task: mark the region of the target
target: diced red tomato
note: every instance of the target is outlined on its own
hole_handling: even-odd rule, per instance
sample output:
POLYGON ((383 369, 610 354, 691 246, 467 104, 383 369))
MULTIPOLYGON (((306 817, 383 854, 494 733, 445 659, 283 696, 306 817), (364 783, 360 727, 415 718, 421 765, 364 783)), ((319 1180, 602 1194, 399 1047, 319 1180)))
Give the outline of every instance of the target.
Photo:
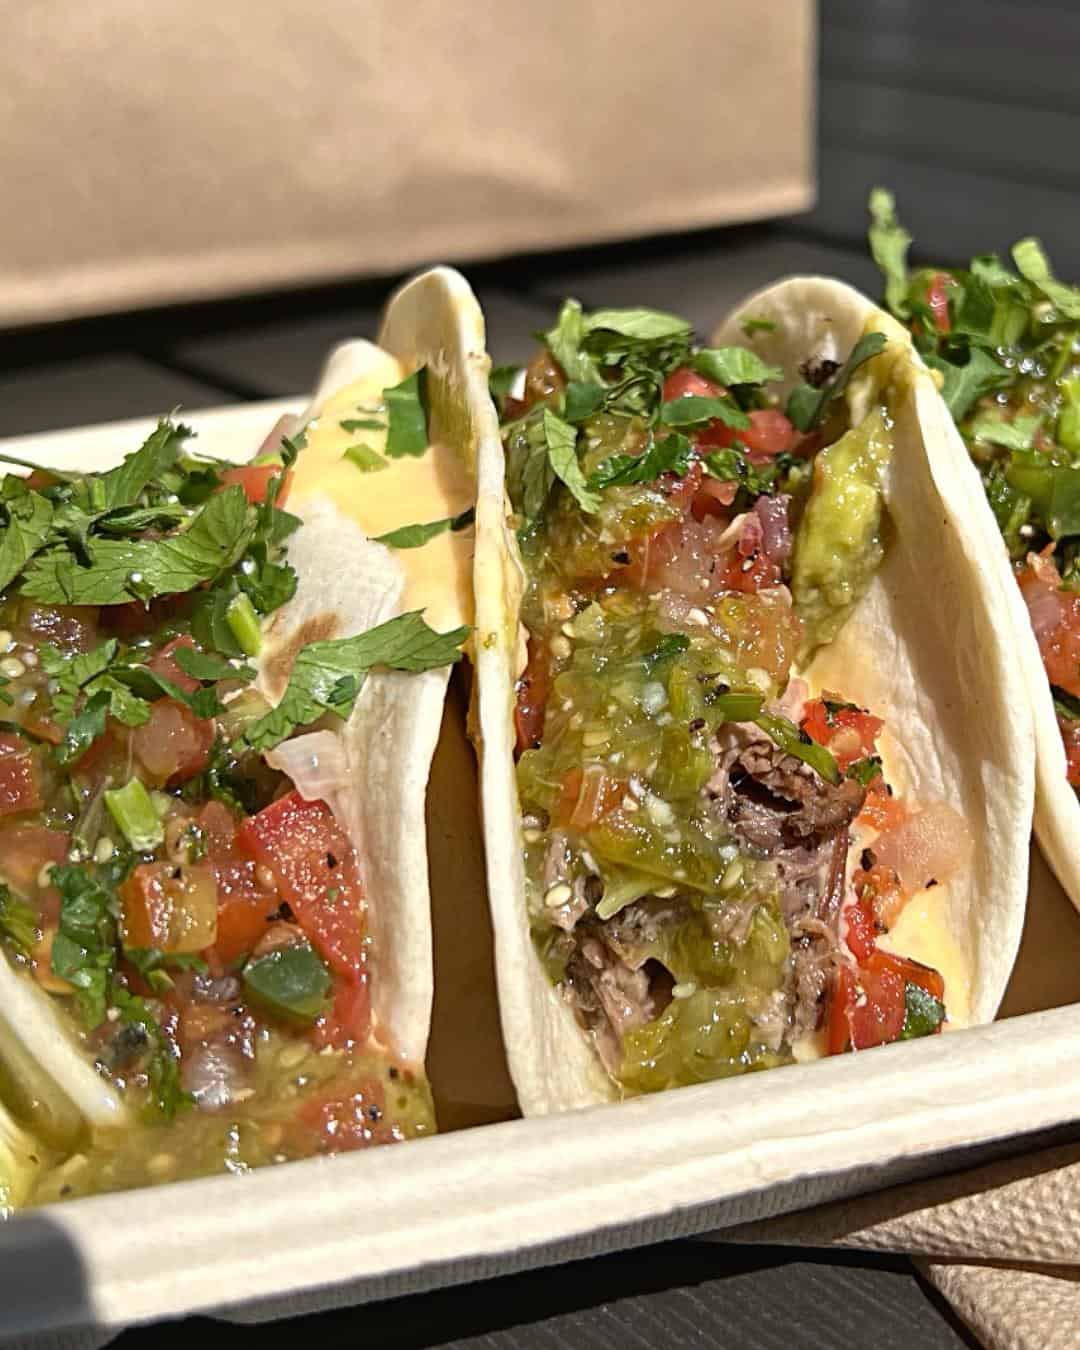
POLYGON ((883 777, 879 775, 870 783, 863 806, 857 818, 859 823, 882 834, 893 829, 902 823, 908 814, 907 809, 903 802, 891 792, 883 777))
POLYGON ((240 847, 275 875, 282 898, 287 901, 302 929, 333 970, 356 981, 365 971, 365 908, 362 881, 355 849, 325 801, 307 802, 294 790, 242 823, 237 836, 240 847))
POLYGON ((176 659, 176 652, 181 648, 197 651, 197 645, 190 635, 182 635, 171 640, 151 656, 146 665, 151 672, 168 680, 187 693, 193 693, 199 686, 200 681, 182 670, 176 659))
POLYGON ((877 929, 874 916, 872 892, 866 891, 859 893, 859 898, 845 909, 844 914, 847 924, 846 943, 858 963, 863 964, 871 955, 876 947, 877 929))
MULTIPOLYGON (((2 860, 4 878, 15 890, 24 896, 32 895, 42 869, 47 865, 66 861, 70 838, 66 833, 37 825, 6 821, 0 825, 0 856, 2 860)), ((38 894, 38 908, 44 922, 55 921, 59 918, 59 894, 50 886, 38 894)))
POLYGON ((700 521, 711 515, 727 515, 737 495, 738 485, 732 481, 723 481, 706 474, 701 480, 698 490, 692 501, 691 510, 694 518, 700 521))
POLYGON ((215 726, 212 720, 199 718, 186 706, 170 697, 153 702, 149 721, 134 730, 131 739, 132 748, 149 778, 156 783, 175 786, 202 772, 206 768, 215 737, 215 726))
POLYGON ((736 551, 729 560, 723 576, 722 588, 727 591, 732 591, 750 594, 778 585, 782 578, 781 568, 763 552, 756 551, 747 557, 736 551))
POLYGON ((558 813, 560 823, 585 832, 617 807, 625 793, 625 785, 623 781, 607 773, 600 764, 591 764, 584 769, 574 768, 564 778, 558 813))
POLYGON ((949 311, 948 289, 956 284, 950 275, 938 271, 931 279, 927 289, 926 299, 932 315, 935 327, 940 334, 948 334, 951 330, 951 321, 949 311))
POLYGON ((530 637, 528 641, 528 658, 526 667, 516 684, 515 723, 518 753, 538 747, 542 740, 546 706, 551 686, 550 662, 547 645, 541 640, 530 637))
MULTIPOLYGON (((685 396, 718 398, 727 394, 726 388, 718 383, 703 376, 687 367, 681 367, 667 376, 662 389, 663 401, 671 401, 685 396)), ((711 450, 728 447, 734 443, 737 433, 718 418, 701 427, 693 429, 690 434, 696 445, 711 450)))
POLYGON ((42 805, 34 756, 30 746, 18 735, 11 733, 0 733, 0 816, 38 809, 42 805))
POLYGON ((194 823, 205 840, 208 860, 213 869, 217 887, 217 934, 213 946, 206 954, 207 960, 217 969, 228 968, 252 952, 280 911, 282 899, 274 884, 267 884, 267 871, 257 872, 257 864, 253 858, 239 851, 236 841, 237 824, 231 812, 221 802, 211 801, 202 808, 194 823))
MULTIPOLYGON (((519 403, 522 412, 541 402, 546 402, 566 387, 566 375, 550 350, 545 347, 539 350, 528 363, 526 370, 523 400, 519 403)), ((509 416, 517 415, 508 408, 507 412, 509 416)))
MULTIPOLYGON (((853 879, 853 885, 858 898, 858 907, 868 913, 871 918, 874 932, 885 932, 893 927, 910 895, 903 887, 897 872, 883 865, 875 865, 870 868, 857 870, 853 879)), ((851 939, 850 930, 853 906, 844 912, 849 922, 848 944, 857 960, 864 961, 866 953, 856 948, 851 939)), ((861 943, 861 935, 857 940, 861 943)))
POLYGON ((51 704, 46 693, 41 692, 22 714, 21 724, 31 735, 58 746, 64 738, 63 728, 50 717, 51 704))
MULTIPOLYGON (((249 502, 257 505, 265 501, 271 480, 282 472, 281 465, 272 463, 263 465, 255 464, 239 465, 225 470, 221 475, 222 487, 237 484, 242 487, 249 502)), ((276 500, 277 506, 283 506, 290 490, 292 479, 292 469, 285 471, 282 484, 276 500)))
POLYGON ((906 1010, 906 984, 918 984, 939 1001, 944 998, 944 981, 938 972, 915 961, 876 949, 857 972, 847 965, 841 967, 830 1003, 828 1049, 830 1054, 841 1053, 849 1049, 862 1050, 897 1040, 903 1028, 906 1010))
POLYGON ((884 724, 881 719, 860 708, 834 707, 831 711, 827 703, 835 704, 838 700, 822 698, 806 703, 801 726, 812 739, 830 750, 842 770, 860 760, 873 756, 876 751, 876 740, 884 724))
POLYGON ((297 1114, 295 1127, 296 1145, 304 1152, 345 1152, 399 1141, 402 1136, 395 1128, 385 1109, 385 1092, 375 1079, 349 1085, 332 1085, 317 1097, 304 1103, 297 1114))
POLYGON ((754 409, 749 414, 751 425, 737 433, 738 438, 750 454, 751 459, 770 458, 792 450, 796 435, 794 426, 784 414, 776 409, 754 409))
POLYGON ((1068 720, 1059 718, 1058 723, 1063 739, 1067 760, 1067 772, 1068 782, 1075 787, 1080 787, 1080 720, 1068 720))
POLYGON ((1049 681, 1074 696, 1080 697, 1080 595, 1061 589, 1061 579, 1052 557, 1031 554, 1017 578, 1026 604, 1049 681))
POLYGON ((335 987, 333 1004, 328 1012, 318 1019, 314 1033, 315 1044, 320 1047, 328 1045, 340 1050, 365 1039, 370 1023, 370 991, 366 974, 358 980, 338 980, 335 987))
POLYGON ((166 952, 195 953, 212 946, 217 934, 217 887, 213 869, 209 863, 188 864, 178 868, 165 861, 138 865, 120 888, 124 945, 129 948, 155 948, 166 952))

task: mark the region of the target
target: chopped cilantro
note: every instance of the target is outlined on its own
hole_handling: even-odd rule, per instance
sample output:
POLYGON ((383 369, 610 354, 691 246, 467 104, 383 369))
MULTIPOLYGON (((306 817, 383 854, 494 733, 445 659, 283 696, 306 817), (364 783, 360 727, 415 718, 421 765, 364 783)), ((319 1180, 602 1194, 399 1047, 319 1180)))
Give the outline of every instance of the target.
POLYGON ((398 549, 408 549, 420 547, 439 535, 448 531, 458 532, 474 524, 475 512, 472 507, 455 517, 445 518, 427 523, 406 525, 384 534, 374 537, 374 541, 398 549))
POLYGON ((385 452, 391 459, 406 456, 418 457, 425 454, 429 446, 427 426, 426 399, 426 371, 420 368, 398 384, 383 391, 388 417, 388 428, 385 452))

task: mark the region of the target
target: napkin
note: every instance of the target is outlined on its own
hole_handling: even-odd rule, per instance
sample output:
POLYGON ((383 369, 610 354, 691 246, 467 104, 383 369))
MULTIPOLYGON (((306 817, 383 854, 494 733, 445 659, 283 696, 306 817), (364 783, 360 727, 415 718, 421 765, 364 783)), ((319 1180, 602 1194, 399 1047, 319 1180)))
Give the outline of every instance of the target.
POLYGON ((905 1253, 914 1256, 921 1270, 990 1350, 1074 1350, 1080 1341, 1080 1142, 1040 1151, 975 1169, 724 1231, 722 1240, 852 1248, 905 1253))

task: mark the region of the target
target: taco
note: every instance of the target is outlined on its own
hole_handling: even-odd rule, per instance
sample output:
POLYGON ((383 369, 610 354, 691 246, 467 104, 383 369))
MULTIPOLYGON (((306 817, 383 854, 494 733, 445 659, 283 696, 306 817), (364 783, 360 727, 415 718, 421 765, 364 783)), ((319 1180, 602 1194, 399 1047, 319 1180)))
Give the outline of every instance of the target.
POLYGON ((915 345, 939 382, 940 397, 927 397, 921 411, 928 438, 957 480, 957 500, 969 502, 973 524, 983 531, 983 568, 1001 585, 1001 608, 1015 644, 1014 657, 1025 677, 1034 716, 1037 774, 1035 828, 1039 843, 1073 902, 1080 906, 1080 646, 1080 291, 1056 279, 1038 241, 1028 237, 1012 247, 1013 268, 991 253, 974 258, 968 269, 922 268, 909 272, 906 254, 912 238, 897 220, 892 196, 880 188, 871 196, 871 248, 886 277, 885 305, 913 334, 915 345))
POLYGON ((477 535, 477 655, 487 848, 500 997, 509 1062, 524 1112, 539 1113, 709 1080, 987 1021, 994 1016, 1016 953, 1024 911, 1033 774, 1023 689, 981 572, 981 540, 927 456, 917 403, 929 382, 902 327, 851 289, 825 279, 792 279, 752 297, 704 348, 681 318, 645 309, 586 311, 569 300, 522 378, 497 385, 504 454, 481 464, 477 535))
POLYGON ((470 632, 476 420, 469 407, 486 397, 482 315, 459 275, 441 268, 415 279, 389 302, 378 345, 351 341, 332 353, 308 411, 279 421, 249 464, 198 456, 187 428, 168 417, 115 468, 87 468, 85 455, 2 479, 0 618, 3 666, 0 797, 0 1207, 228 1171, 417 1137, 436 1128, 423 1066, 432 1006, 432 959, 424 808, 449 671, 470 632))

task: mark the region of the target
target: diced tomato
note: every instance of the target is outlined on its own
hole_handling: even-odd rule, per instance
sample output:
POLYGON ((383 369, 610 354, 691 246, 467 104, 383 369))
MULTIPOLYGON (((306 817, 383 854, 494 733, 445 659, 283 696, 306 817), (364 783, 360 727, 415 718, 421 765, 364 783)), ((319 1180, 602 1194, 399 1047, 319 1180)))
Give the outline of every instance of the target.
POLYGON ((58 746, 64 738, 63 728, 50 717, 51 704, 46 693, 40 692, 33 702, 22 713, 21 724, 31 735, 58 746))
POLYGON ((150 720, 133 731, 131 742, 134 752, 150 779, 157 783, 175 786, 202 772, 206 768, 215 737, 215 726, 212 720, 199 718, 183 704, 171 698, 164 698, 152 703, 150 720))
POLYGON ((521 403, 521 410, 525 411, 540 402, 546 402, 566 387, 566 375, 550 350, 545 347, 539 350, 528 363, 526 370, 523 399, 521 403))
POLYGON ((701 485, 703 470, 700 461, 695 459, 691 461, 686 475, 664 474, 660 480, 660 486, 672 504, 684 508, 693 501, 701 485))
POLYGON ((191 601, 189 592, 176 595, 159 597, 146 605, 140 601, 102 607, 99 613, 102 627, 109 633, 125 639, 130 639, 156 631, 184 614, 189 608, 191 601))
POLYGON ((1067 760, 1067 776, 1069 784, 1075 787, 1080 787, 1080 720, 1059 718, 1058 723, 1062 736, 1065 748, 1067 760))
MULTIPOLYGON (((875 865, 867 869, 858 869, 853 878, 853 886, 858 897, 858 907, 869 915, 872 922, 872 932, 885 932, 892 928, 910 896, 904 889, 897 874, 892 868, 880 865, 875 865)), ((849 931, 848 944, 857 960, 863 961, 868 953, 857 949, 849 931)), ((845 912, 850 927, 852 923, 852 910, 856 907, 850 907, 845 912)), ((861 935, 856 940, 861 943, 861 935)))
POLYGON ((711 515, 727 515, 737 495, 738 485, 732 481, 724 481, 706 474, 701 480, 698 490, 692 501, 691 510, 694 518, 700 521, 711 515))
POLYGON ((38 809, 42 804, 33 752, 25 740, 13 733, 0 733, 0 816, 38 809))
POLYGON ((702 375, 688 367, 681 367, 670 373, 665 379, 662 388, 662 399, 666 402, 687 396, 700 397, 723 397, 727 391, 722 385, 702 375))
POLYGON ((801 727, 816 742, 828 748, 842 770, 860 760, 873 756, 876 751, 876 740, 885 723, 862 708, 835 706, 840 700, 821 698, 806 704, 801 727))
POLYGON ((865 889, 860 891, 856 882, 858 899, 843 910, 847 925, 846 939, 847 945, 858 963, 863 964, 875 950, 877 934, 873 906, 873 892, 865 889))
POLYGON ((918 984, 939 1001, 944 997, 944 981, 938 972, 915 961, 876 949, 857 972, 847 965, 841 967, 830 1003, 828 1049, 830 1054, 841 1053, 848 1049, 861 1050, 897 1040, 903 1028, 906 1011, 906 984, 918 984))
MULTIPOLYGON (((663 401, 670 401, 687 396, 720 398, 728 393, 724 386, 699 374, 688 367, 681 367, 667 376, 662 389, 663 401)), ((711 450, 728 447, 734 443, 737 432, 718 418, 701 427, 691 430, 690 434, 696 445, 711 450)))
MULTIPOLYGON (((283 472, 280 463, 238 465, 225 470, 221 475, 222 487, 237 484, 242 487, 249 502, 257 505, 265 501, 271 480, 283 472)), ((276 499, 277 506, 283 506, 290 490, 293 475, 291 469, 285 471, 282 484, 276 499)))
POLYGON ((38 491, 55 486, 62 481, 47 470, 35 467, 25 479, 26 486, 33 491, 38 491))
MULTIPOLYGON (((42 869, 48 864, 63 863, 67 857, 69 838, 66 833, 38 825, 9 822, 0 823, 0 856, 4 878, 16 891, 25 896, 32 894, 42 869)), ((59 915, 59 896, 49 887, 46 892, 56 896, 54 921, 59 915)), ((39 908, 43 900, 39 895, 39 908)))
POLYGON ((370 992, 367 976, 363 975, 359 980, 337 980, 333 1004, 328 1012, 318 1019, 314 1033, 315 1044, 320 1047, 328 1045, 336 1049, 343 1049, 366 1038, 370 1022, 370 992))
POLYGON ((540 746, 543 734, 546 706, 551 686, 550 662, 547 645, 542 640, 530 637, 528 641, 528 658, 526 667, 516 685, 515 722, 518 753, 540 746))
POLYGON ((375 1079, 349 1085, 331 1085, 312 1100, 306 1100, 297 1113, 295 1126, 296 1146, 303 1152, 345 1152, 399 1141, 403 1136, 394 1126, 392 1118, 387 1116, 384 1089, 375 1079))
POLYGON ((903 802, 891 792, 883 777, 879 775, 870 783, 863 806, 857 818, 859 823, 882 834, 902 824, 908 813, 903 802))
POLYGON ((298 923, 334 971, 357 980, 365 970, 365 908, 362 881, 355 849, 325 801, 306 801, 295 790, 243 822, 238 832, 238 843, 255 861, 268 867, 277 880, 279 891, 292 909, 298 923))
POLYGON ((1080 595, 1062 589, 1060 576, 1052 558, 1032 553, 1017 578, 1026 604, 1048 677, 1052 684, 1080 698, 1080 595))
POLYGON ((154 948, 168 952, 189 953, 200 952, 213 945, 217 935, 217 887, 213 869, 209 863, 188 864, 178 868, 165 861, 138 865, 120 888, 124 945, 129 948, 154 948))
POLYGON ((173 639, 152 654, 146 665, 151 672, 168 680, 187 693, 193 693, 199 686, 199 680, 183 671, 176 659, 176 653, 181 647, 197 652, 198 646, 190 635, 182 635, 173 639))
POLYGON ((738 439, 746 448, 752 458, 770 458, 791 450, 794 444, 796 435, 794 426, 784 414, 776 409, 754 409, 749 414, 751 425, 737 433, 738 439))
POLYGON ((947 273, 938 272, 933 275, 927 288, 926 299, 932 315, 935 327, 940 334, 948 334, 951 330, 951 322, 949 308, 948 289, 956 284, 947 273))
POLYGON ((575 767, 564 778, 558 813, 560 824, 586 831, 617 807, 625 793, 625 785, 623 781, 607 773, 600 764, 590 764, 583 770, 575 767))
POLYGON ((257 874, 257 865, 253 858, 240 852, 236 843, 237 822, 230 811, 221 802, 211 801, 204 806, 194 822, 205 842, 208 860, 214 871, 217 888, 217 934, 213 947, 206 953, 207 959, 215 968, 226 969, 251 953, 279 913, 282 899, 274 884, 268 884, 266 871, 257 874))
POLYGON ((763 552, 756 551, 746 558, 736 551, 731 557, 723 575, 722 588, 727 591, 746 593, 755 593, 760 590, 777 586, 782 578, 781 568, 763 552))

